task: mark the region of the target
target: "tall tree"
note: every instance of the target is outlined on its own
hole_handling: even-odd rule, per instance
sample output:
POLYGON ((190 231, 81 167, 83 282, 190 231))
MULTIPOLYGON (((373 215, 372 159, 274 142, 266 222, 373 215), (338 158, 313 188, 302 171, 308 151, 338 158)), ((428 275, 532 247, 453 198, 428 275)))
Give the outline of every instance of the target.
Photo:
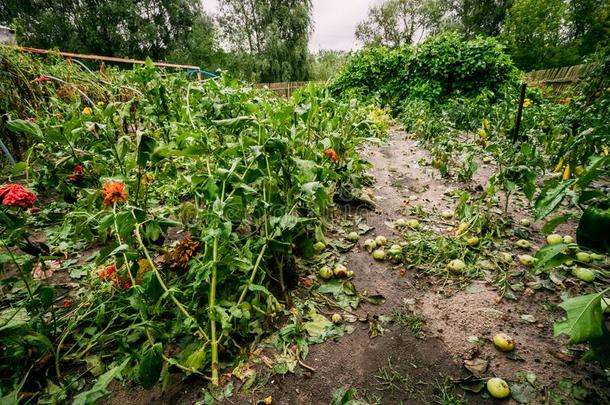
POLYGON ((586 55, 596 51, 597 48, 606 47, 610 46, 610 2, 607 0, 571 0, 568 5, 568 19, 571 38, 581 55, 586 55))
MULTIPOLYGON (((144 58, 148 56, 156 60, 165 60, 169 54, 184 49, 186 43, 192 46, 199 41, 209 47, 213 42, 214 32, 212 20, 205 15, 199 3, 185 0, 9 0, 0 4, 0 22, 11 24, 17 28, 18 40, 20 44, 46 48, 57 47, 67 51, 96 53, 101 55, 122 56, 144 58)), ((201 58, 209 58, 212 54, 200 48, 194 54, 201 58)), ((192 63, 205 63, 209 61, 186 58, 192 63)))
POLYGON ((490 36, 496 36, 499 34, 508 10, 512 4, 514 0, 454 0, 446 7, 450 11, 447 16, 448 25, 465 34, 470 38, 477 35, 490 36))
POLYGON ((249 79, 270 82, 296 80, 305 80, 309 77, 308 58, 308 45, 312 24, 312 0, 221 0, 217 20, 225 42, 237 56, 236 63, 242 65, 238 67, 249 79))
POLYGON ((506 45, 517 66, 524 70, 573 64, 578 61, 577 55, 572 54, 566 50, 565 45, 568 39, 568 33, 564 26, 564 22, 567 17, 567 9, 564 0, 516 0, 508 12, 502 34, 502 39, 506 45))
POLYGON ((367 18, 356 27, 356 38, 365 45, 382 46, 394 48, 407 45, 416 40, 417 35, 420 39, 426 31, 435 31, 438 27, 444 12, 444 2, 437 0, 388 0, 378 5, 374 5, 369 8, 367 18))

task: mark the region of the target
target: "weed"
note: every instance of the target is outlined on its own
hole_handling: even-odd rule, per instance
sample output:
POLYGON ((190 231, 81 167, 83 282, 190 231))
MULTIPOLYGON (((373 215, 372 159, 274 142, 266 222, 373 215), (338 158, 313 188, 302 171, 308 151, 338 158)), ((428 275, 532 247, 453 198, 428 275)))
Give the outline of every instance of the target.
POLYGON ((391 364, 391 359, 388 359, 388 365, 380 368, 374 376, 377 381, 383 386, 383 390, 394 390, 402 392, 410 396, 415 393, 415 388, 413 383, 410 378, 404 375, 391 364))
POLYGON ((402 309, 396 311, 393 316, 395 322, 400 326, 408 329, 419 338, 424 338, 423 329, 425 325, 425 320, 418 314, 414 312, 407 309, 402 309))
POLYGON ((435 388, 436 395, 434 397, 434 403, 440 405, 466 405, 468 403, 463 395, 456 394, 453 386, 447 382, 443 384, 438 384, 435 388))

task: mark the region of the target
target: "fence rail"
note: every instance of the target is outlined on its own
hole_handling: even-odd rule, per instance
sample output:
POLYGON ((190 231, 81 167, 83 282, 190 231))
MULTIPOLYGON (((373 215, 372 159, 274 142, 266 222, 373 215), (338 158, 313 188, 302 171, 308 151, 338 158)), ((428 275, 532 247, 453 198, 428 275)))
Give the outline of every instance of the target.
POLYGON ((300 82, 288 82, 266 83, 260 83, 256 84, 256 87, 261 88, 266 88, 274 92, 283 97, 290 98, 295 91, 309 84, 309 81, 304 81, 300 82))
POLYGON ((537 87, 545 87, 552 86, 555 92, 562 92, 572 87, 579 82, 586 69, 586 65, 584 64, 572 66, 533 71, 526 74, 526 81, 531 85, 537 87))

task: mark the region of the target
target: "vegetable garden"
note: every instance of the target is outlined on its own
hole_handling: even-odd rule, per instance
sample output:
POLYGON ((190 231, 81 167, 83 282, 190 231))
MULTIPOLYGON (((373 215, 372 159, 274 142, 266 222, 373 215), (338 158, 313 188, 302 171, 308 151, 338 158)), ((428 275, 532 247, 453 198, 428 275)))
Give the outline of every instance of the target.
MULTIPOLYGON (((474 403, 510 396, 519 403, 534 403, 545 396, 553 403, 603 403, 609 399, 610 336, 608 329, 610 226, 610 58, 602 53, 589 62, 584 80, 568 94, 556 95, 546 89, 527 89, 520 131, 514 131, 521 75, 494 39, 465 40, 457 34, 443 34, 414 47, 397 49, 371 48, 357 53, 327 86, 309 84, 285 100, 225 76, 201 82, 147 65, 123 71, 111 67, 103 74, 63 60, 43 60, 6 49, 0 50, 0 133, 18 162, 5 166, 0 195, 0 264, 0 392, 3 403, 94 403, 108 396, 112 381, 166 390, 174 377, 201 381, 198 403, 211 403, 249 392, 269 404, 277 395, 254 365, 283 376, 305 370, 315 372, 307 357, 311 346, 321 347, 364 326, 367 339, 383 339, 384 329, 402 327, 419 338, 427 321, 418 317, 419 304, 407 303, 409 310, 363 316, 361 311, 382 311, 400 282, 403 276, 423 290, 443 289, 446 296, 458 295, 480 281, 501 300, 517 309, 524 296, 543 293, 552 306, 547 315, 555 327, 539 330, 564 348, 561 355, 577 362, 589 361, 600 389, 556 394, 530 380, 471 371, 475 378, 440 385, 433 390, 436 403, 464 403, 463 389, 474 403), (434 169, 440 181, 458 185, 446 193, 452 205, 433 207, 408 196, 384 224, 373 214, 384 202, 375 198, 376 179, 364 152, 397 140, 397 127, 426 154, 416 170, 434 169), (372 290, 393 268, 399 271, 383 296, 372 290), (368 277, 366 262, 350 263, 361 252, 379 275, 368 277), (486 173, 483 187, 470 187, 481 172, 486 173)), ((432 403, 433 398, 418 398, 389 360, 374 377, 383 387, 380 399, 356 385, 319 393, 335 404, 384 403, 406 399, 432 403)), ((492 330, 493 344, 512 361, 519 361, 519 338, 492 330)))

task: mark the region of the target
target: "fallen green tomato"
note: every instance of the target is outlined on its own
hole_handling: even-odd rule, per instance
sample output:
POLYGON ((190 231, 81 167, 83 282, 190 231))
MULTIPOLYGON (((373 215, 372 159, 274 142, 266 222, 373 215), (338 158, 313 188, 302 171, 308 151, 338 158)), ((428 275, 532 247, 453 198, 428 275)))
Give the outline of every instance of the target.
POLYGON ((450 272, 458 274, 462 272, 466 267, 466 265, 462 260, 458 259, 453 259, 455 260, 451 260, 447 265, 447 268, 450 272))
POLYGON ((386 255, 385 251, 382 249, 377 249, 372 252, 372 255, 375 260, 384 260, 386 255))
POLYGON ((318 272, 319 277, 325 280, 327 280, 333 277, 333 272, 331 268, 327 266, 322 266, 324 267, 320 268, 319 273, 318 272))
POLYGON ((510 394, 510 389, 506 381, 500 378, 495 377, 491 378, 487 381, 487 389, 492 397, 499 399, 507 398, 510 394))
POLYGON ((324 242, 318 241, 320 242, 316 242, 313 246, 314 251, 318 252, 318 253, 323 251, 326 247, 326 245, 324 242))
POLYGON ((518 256, 518 259, 521 264, 527 267, 531 267, 533 266, 535 262, 535 258, 530 255, 522 255, 518 256))
POLYGON ((357 232, 351 232, 347 235, 346 239, 352 242, 357 242, 359 240, 359 236, 357 232))
POLYGON ((554 245, 562 243, 564 240, 564 239, 561 235, 557 234, 549 234, 546 239, 548 244, 550 245, 554 245))
POLYGON ((376 241, 372 239, 367 239, 366 241, 365 239, 364 245, 365 247, 369 253, 376 249, 377 245, 376 241))
POLYGON ((493 336, 493 343, 496 348, 501 351, 506 352, 512 351, 515 347, 515 343, 512 337, 504 333, 498 333, 493 336))
POLYGON ((375 238, 375 240, 376 246, 379 247, 383 246, 387 243, 387 239, 385 236, 379 235, 375 238))
POLYGON ((572 274, 579 279, 585 282, 592 282, 595 280, 596 276, 594 271, 590 269, 586 268, 577 267, 573 269, 572 270, 572 274))
POLYGON ((531 244, 529 241, 522 239, 515 242, 515 245, 520 248, 527 249, 531 248, 531 244))

